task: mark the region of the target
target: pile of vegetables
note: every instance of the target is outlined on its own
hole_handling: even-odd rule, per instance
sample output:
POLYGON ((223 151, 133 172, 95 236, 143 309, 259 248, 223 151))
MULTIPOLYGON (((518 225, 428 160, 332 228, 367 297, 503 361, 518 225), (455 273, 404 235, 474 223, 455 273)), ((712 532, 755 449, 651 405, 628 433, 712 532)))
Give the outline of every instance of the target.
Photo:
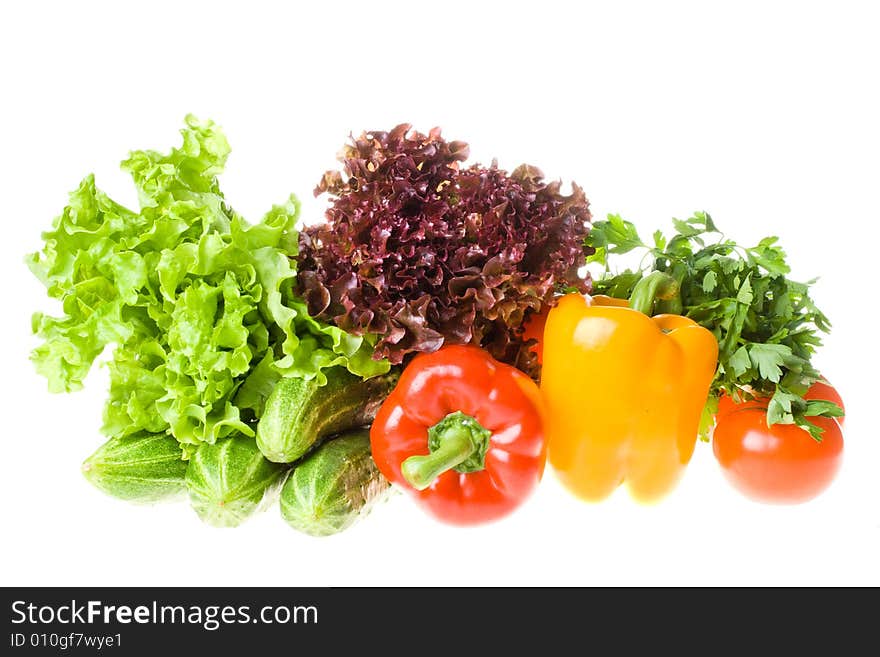
POLYGON ((29 267, 46 286, 50 296, 61 301, 62 316, 34 315, 33 330, 43 341, 31 355, 38 371, 48 378, 50 391, 76 391, 104 347, 112 346, 109 395, 105 405, 102 431, 110 440, 83 464, 87 477, 106 492, 127 499, 152 501, 187 489, 195 509, 210 523, 235 525, 255 509, 283 475, 284 469, 264 459, 255 442, 256 423, 275 384, 285 376, 324 384, 330 371, 350 372, 353 378, 385 375, 391 367, 387 361, 373 359, 374 335, 355 336, 309 316, 304 301, 295 294, 295 263, 290 256, 296 251, 299 205, 294 196, 269 211, 258 224, 250 224, 229 205, 216 181, 231 149, 214 124, 187 117, 182 145, 165 155, 154 151, 134 151, 121 165, 133 178, 141 205, 137 212, 122 206, 96 188, 93 176, 86 176, 45 238, 45 249, 28 257, 29 267))
MULTIPOLYGON (((725 475, 746 495, 767 502, 799 502, 809 500, 826 488, 837 472, 842 457, 842 399, 811 364, 811 358, 831 324, 809 297, 809 285, 789 280, 785 254, 773 236, 747 248, 723 237, 708 214, 699 212, 687 220, 672 220, 676 232, 670 237, 656 231, 651 245, 645 244, 633 224, 615 215, 593 224, 589 240, 595 250, 587 260, 606 265, 605 273, 594 282, 594 303, 603 304, 629 298, 630 307, 652 317, 669 338, 677 338, 690 362, 676 365, 650 350, 652 339, 644 338, 636 351, 624 343, 631 362, 630 368, 608 365, 619 376, 635 379, 619 383, 617 392, 608 383, 593 394, 589 375, 581 389, 585 399, 581 412, 594 409, 606 417, 587 426, 584 441, 591 449, 603 443, 594 436, 601 432, 631 436, 629 464, 605 468, 608 490, 624 479, 622 469, 641 470, 640 477, 663 483, 658 490, 648 490, 644 496, 653 500, 668 490, 689 460, 697 433, 706 441, 712 433, 714 452, 725 475), (650 373, 645 362, 663 362, 652 391, 641 391, 634 406, 610 410, 643 386, 650 373), (612 256, 641 251, 643 268, 613 273, 609 266, 612 256), (621 427, 619 417, 646 414, 652 399, 663 404, 647 427, 621 427), (670 376, 675 377, 674 398, 693 407, 677 417, 659 390, 670 376), (671 423, 662 433, 677 440, 658 451, 659 439, 638 443, 665 423, 671 423), (702 369, 699 385, 687 395, 693 376, 702 369), (642 457, 649 459, 653 468, 646 470, 637 464, 642 457), (611 427, 603 429, 602 421, 611 416, 611 427)), ((605 455, 580 456, 581 462, 571 463, 569 452, 578 430, 566 426, 567 434, 552 442, 551 460, 564 477, 574 468, 577 487, 603 480, 598 476, 582 476, 577 467, 595 468, 605 455)), ((572 348, 562 336, 563 345, 545 365, 543 387, 559 384, 560 392, 549 395, 553 427, 567 410, 556 406, 574 379, 565 373, 557 383, 557 367, 571 368, 572 348)), ((544 341, 556 340, 557 326, 548 321, 544 341)), ((603 355, 613 353, 610 344, 603 344, 603 355)), ((560 305, 556 320, 565 319, 560 305)), ((640 488, 629 487, 640 498, 640 488)))
POLYGON ((352 525, 395 488, 405 491, 430 514, 454 525, 499 519, 519 507, 538 486, 547 457, 564 484, 583 499, 601 500, 624 482, 637 500, 657 500, 669 492, 683 473, 699 435, 710 440, 723 473, 746 495, 769 502, 803 502, 822 492, 834 478, 842 455, 842 401, 810 361, 830 323, 809 297, 809 285, 788 280, 784 253, 772 237, 749 249, 721 236, 707 213, 674 223, 676 234, 644 243, 633 224, 613 215, 593 223, 585 193, 575 184, 566 196, 536 168, 467 165, 468 145, 403 125, 354 137, 341 153, 342 170, 325 173, 315 192, 331 198, 324 221, 298 229, 300 206, 294 195, 251 224, 232 208, 217 183, 231 149, 216 125, 187 116, 182 145, 168 152, 134 151, 122 164, 138 188, 139 209, 127 209, 97 189, 93 176, 85 177, 27 265, 61 304, 61 315, 34 314, 33 330, 42 341, 31 357, 53 392, 78 390, 96 360, 106 352, 110 382, 102 429, 107 441, 82 465, 88 481, 114 497, 150 503, 185 494, 201 519, 215 526, 235 526, 280 498, 280 514, 292 527, 313 535, 331 535, 352 525), (642 249, 644 268, 617 272, 612 267, 614 256, 642 249), (589 262, 606 266, 596 281, 584 273, 589 262))

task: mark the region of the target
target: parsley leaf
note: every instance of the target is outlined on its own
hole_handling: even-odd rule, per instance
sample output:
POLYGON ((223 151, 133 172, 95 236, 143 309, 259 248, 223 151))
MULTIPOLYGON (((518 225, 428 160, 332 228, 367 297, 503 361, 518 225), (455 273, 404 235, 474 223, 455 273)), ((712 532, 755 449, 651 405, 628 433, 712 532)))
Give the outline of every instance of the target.
POLYGON ((587 262, 598 262, 604 265, 606 261, 607 253, 618 254, 625 254, 637 248, 646 246, 641 239, 634 224, 624 220, 618 215, 609 214, 606 221, 592 222, 589 238, 589 243, 597 251, 587 258, 587 262))
POLYGON ((708 270, 705 275, 702 282, 703 291, 707 293, 711 293, 716 287, 717 283, 717 276, 714 270, 708 270))
POLYGON ((778 383, 782 376, 782 368, 785 364, 786 358, 792 356, 792 351, 790 347, 782 344, 769 344, 755 343, 749 349, 749 356, 752 363, 758 370, 761 377, 774 383, 778 383))
POLYGON ((749 371, 752 362, 747 349, 745 346, 740 346, 730 357, 728 361, 728 366, 732 368, 736 377, 742 377, 745 373, 749 371))

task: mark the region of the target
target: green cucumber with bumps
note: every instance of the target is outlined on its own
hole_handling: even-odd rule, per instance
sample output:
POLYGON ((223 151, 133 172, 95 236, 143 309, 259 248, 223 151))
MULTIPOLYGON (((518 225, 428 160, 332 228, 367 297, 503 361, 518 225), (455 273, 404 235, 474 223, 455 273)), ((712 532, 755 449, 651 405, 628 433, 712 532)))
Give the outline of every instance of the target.
POLYGON ((97 488, 111 496, 138 503, 152 503, 175 497, 186 492, 185 477, 187 462, 183 460, 180 446, 174 438, 164 434, 140 433, 132 436, 113 438, 106 442, 82 464, 82 472, 86 479, 97 488))
POLYGON ((395 370, 385 374, 365 379, 352 375, 343 366, 328 369, 326 385, 320 386, 315 379, 307 380, 293 377, 281 379, 275 386, 266 402, 263 414, 257 427, 256 444, 268 460, 278 463, 293 463, 328 436, 370 424, 382 403, 397 383, 399 372, 395 370))
POLYGON ((205 523, 218 527, 236 527, 256 512, 263 509, 274 500, 287 469, 283 466, 266 460, 258 449, 253 438, 241 435, 222 439, 213 444, 203 443, 192 454, 186 472, 185 479, 192 507, 205 523))
POLYGON ((388 496, 392 487, 378 469, 371 456, 369 430, 359 429, 342 434, 323 443, 295 466, 281 490, 280 506, 282 517, 295 529, 314 536, 326 536, 341 532, 369 513, 374 505, 388 496))

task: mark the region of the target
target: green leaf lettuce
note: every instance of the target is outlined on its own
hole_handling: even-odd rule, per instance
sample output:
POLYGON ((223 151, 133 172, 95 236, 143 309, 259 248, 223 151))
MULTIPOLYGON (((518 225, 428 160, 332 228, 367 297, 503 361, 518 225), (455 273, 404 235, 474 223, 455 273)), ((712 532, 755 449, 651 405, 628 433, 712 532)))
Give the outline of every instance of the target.
POLYGON ((33 331, 44 340, 31 354, 37 370, 47 378, 51 391, 71 391, 80 388, 93 363, 108 345, 113 345, 109 398, 105 406, 103 431, 112 438, 143 432, 170 433, 182 444, 212 443, 234 433, 253 435, 250 421, 259 413, 266 390, 281 376, 325 379, 322 370, 340 364, 364 378, 388 371, 388 362, 372 360, 372 336, 356 337, 309 317, 304 302, 294 295, 296 234, 299 205, 295 196, 272 208, 259 223, 251 225, 228 205, 216 182, 231 149, 216 125, 188 116, 181 146, 168 154, 135 150, 121 165, 134 179, 141 207, 137 213, 122 206, 97 189, 90 174, 70 196, 70 202, 46 234, 44 250, 26 258, 31 270, 45 285, 50 296, 61 301, 62 315, 55 317, 39 313, 33 316, 33 331))

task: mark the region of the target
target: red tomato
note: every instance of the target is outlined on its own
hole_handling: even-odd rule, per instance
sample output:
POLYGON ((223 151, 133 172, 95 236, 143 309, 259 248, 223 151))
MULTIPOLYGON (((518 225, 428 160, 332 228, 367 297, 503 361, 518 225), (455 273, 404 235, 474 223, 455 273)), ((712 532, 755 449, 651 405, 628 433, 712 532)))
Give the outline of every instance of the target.
MULTIPOLYGON (((842 398, 835 388, 826 381, 821 381, 812 385, 803 397, 808 400, 825 400, 833 402, 845 409, 842 398)), ((836 419, 842 428, 843 427, 845 418, 842 416, 836 419)))
MULTIPOLYGON (((547 305, 543 305, 541 311, 536 313, 531 313, 528 318, 524 323, 523 341, 527 341, 533 339, 538 342, 530 348, 536 355, 538 363, 543 365, 543 336, 546 323, 549 313, 552 307, 547 305)), ((592 298, 600 298, 604 300, 602 305, 613 305, 628 306, 628 300, 624 299, 617 299, 605 296, 591 297, 586 294, 587 304, 592 304, 592 298)))
POLYGON ((835 419, 822 417, 810 418, 813 422, 823 429, 822 442, 817 442, 804 430, 794 425, 776 424, 768 427, 766 423, 767 400, 758 400, 737 404, 726 396, 720 400, 713 437, 713 451, 722 471, 735 488, 751 499, 769 503, 792 504, 806 502, 823 492, 835 478, 842 460, 843 440, 840 427, 835 419))
POLYGON ((533 338, 537 343, 530 348, 537 356, 537 360, 539 364, 543 364, 543 335, 545 326, 550 309, 550 307, 545 305, 540 313, 532 313, 526 321, 524 325, 523 340, 527 341, 533 338))

